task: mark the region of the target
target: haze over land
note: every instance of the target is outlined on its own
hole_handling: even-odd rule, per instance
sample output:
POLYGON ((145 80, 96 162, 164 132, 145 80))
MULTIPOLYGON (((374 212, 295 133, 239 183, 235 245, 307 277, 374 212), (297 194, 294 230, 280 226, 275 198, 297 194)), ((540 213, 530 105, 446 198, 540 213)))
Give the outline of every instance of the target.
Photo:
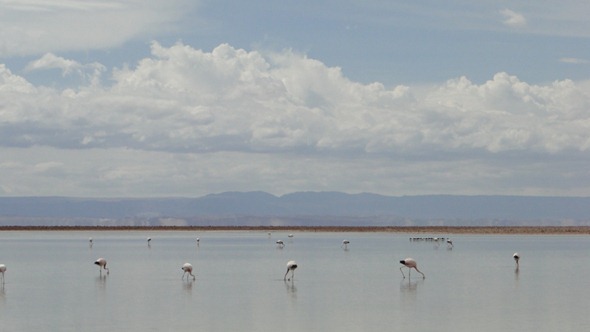
POLYGON ((298 192, 278 197, 264 192, 229 192, 194 198, 108 199, 89 199, 58 197, 0 197, 0 226, 95 226, 99 225, 108 226, 434 226, 590 226, 590 198, 566 197, 486 196, 454 196, 446 195, 394 197, 366 193, 353 195, 335 192, 298 192))

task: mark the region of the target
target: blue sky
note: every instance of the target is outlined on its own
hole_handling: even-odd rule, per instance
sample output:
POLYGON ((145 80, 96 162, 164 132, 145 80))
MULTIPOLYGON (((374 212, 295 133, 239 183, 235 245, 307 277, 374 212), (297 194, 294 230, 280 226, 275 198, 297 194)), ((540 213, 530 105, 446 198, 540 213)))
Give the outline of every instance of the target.
POLYGON ((579 1, 427 1, 418 3, 407 1, 150 1, 0 0, 0 196, 52 195, 106 197, 135 196, 200 196, 211 192, 262 190, 278 195, 295 191, 372 192, 391 195, 441 194, 478 194, 590 196, 590 133, 590 7, 579 1))

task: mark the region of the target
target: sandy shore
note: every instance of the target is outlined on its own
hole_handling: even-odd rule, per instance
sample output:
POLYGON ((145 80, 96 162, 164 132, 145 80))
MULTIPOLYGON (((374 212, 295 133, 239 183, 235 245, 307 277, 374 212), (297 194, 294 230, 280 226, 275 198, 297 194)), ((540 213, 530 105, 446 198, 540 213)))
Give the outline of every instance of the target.
POLYGON ((287 226, 275 227, 262 226, 258 227, 246 226, 170 226, 148 227, 108 226, 5 226, 0 226, 0 231, 246 231, 277 232, 281 231, 288 232, 379 232, 402 233, 429 234, 573 234, 590 234, 590 226, 522 226, 490 227, 486 226, 476 227, 455 226, 401 227, 374 227, 370 226, 362 227, 317 227, 311 226, 291 227, 287 226))

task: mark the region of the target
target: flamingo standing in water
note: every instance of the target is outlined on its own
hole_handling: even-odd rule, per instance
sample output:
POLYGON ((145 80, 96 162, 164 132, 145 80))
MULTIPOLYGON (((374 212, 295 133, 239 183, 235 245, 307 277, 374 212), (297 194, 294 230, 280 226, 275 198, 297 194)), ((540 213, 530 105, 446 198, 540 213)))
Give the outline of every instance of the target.
POLYGON ((348 249, 348 244, 351 242, 348 240, 343 240, 342 245, 342 246, 345 250, 348 249))
POLYGON ((276 243, 278 248, 283 248, 285 246, 283 241, 281 240, 277 240, 276 243))
POLYGON ((4 275, 7 269, 5 264, 0 264, 0 272, 2 280, 2 284, 4 284, 4 275))
POLYGON ((190 263, 184 263, 181 269, 184 271, 183 274, 182 279, 184 279, 184 277, 188 272, 187 279, 188 280, 189 275, 193 277, 193 280, 195 280, 195 276, 192 273, 193 267, 190 263))
POLYGON ((519 267, 519 263, 520 255, 518 253, 514 253, 513 256, 514 261, 515 259, 516 265, 517 270, 519 267))
MULTIPOLYGON (((407 258, 405 259, 400 261, 401 264, 408 268, 408 277, 410 277, 410 272, 413 267, 418 273, 422 274, 423 278, 425 278, 425 275, 417 268, 417 264, 415 260, 411 258, 407 258)), ((402 268, 404 268, 403 267, 404 266, 400 267, 400 270, 404 278, 405 278, 405 274, 404 276, 402 268)))
POLYGON ((109 269, 107 267, 107 263, 106 259, 102 258, 99 258, 93 263, 99 266, 99 271, 101 274, 102 276, 102 269, 106 270, 108 275, 110 273, 109 269))
POLYGON ((286 273, 284 277, 284 280, 288 280, 289 281, 294 278, 294 271, 298 266, 296 262, 292 260, 287 262, 287 269, 286 273), (288 276, 289 271, 291 271, 291 278, 287 279, 287 274, 288 276))

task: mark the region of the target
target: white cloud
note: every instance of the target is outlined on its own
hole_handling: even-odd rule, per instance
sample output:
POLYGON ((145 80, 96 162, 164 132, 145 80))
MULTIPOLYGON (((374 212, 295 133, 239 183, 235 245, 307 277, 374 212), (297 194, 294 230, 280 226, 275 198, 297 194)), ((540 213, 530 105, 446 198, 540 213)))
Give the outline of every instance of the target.
POLYGON ((88 1, 72 0, 43 1, 29 0, 16 1, 8 0, 0 0, 0 57, 23 55, 34 55, 55 52, 101 49, 117 46, 134 38, 147 36, 174 29, 179 20, 197 2, 189 2, 182 0, 123 1, 119 0, 106 1, 92 0, 88 1))
MULTIPOLYGON (((557 160, 573 160, 574 164, 585 165, 590 147, 590 95, 587 82, 564 80, 542 85, 532 85, 506 73, 499 73, 480 85, 462 76, 426 90, 403 86, 388 88, 379 83, 361 84, 347 79, 340 69, 291 51, 269 54, 238 49, 224 43, 208 53, 180 43, 168 48, 153 42, 151 56, 138 62, 136 66, 112 70, 112 85, 97 83, 63 90, 37 86, 0 65, 0 149, 6 157, 0 167, 15 178, 30 178, 31 183, 6 182, 4 191, 17 194, 32 189, 35 183, 46 183, 50 191, 58 187, 67 195, 76 190, 83 195, 91 195, 92 191, 120 195, 144 195, 150 193, 164 195, 187 194, 199 184, 203 193, 224 190, 220 184, 230 181, 234 190, 262 189, 277 193, 299 190, 330 190, 417 193, 413 186, 428 193, 464 193, 454 181, 494 184, 492 192, 533 193, 566 192, 563 183, 571 183, 571 191, 584 192, 578 179, 587 177, 587 171, 575 167, 566 171, 572 179, 549 188, 536 188, 532 178, 548 177, 557 160), (534 170, 526 168, 532 161, 542 163, 534 170), (403 185, 388 179, 405 178, 403 185), (55 181, 66 181, 67 185, 57 186, 55 181)), ((46 56, 30 66, 36 68, 80 68, 86 65, 55 56, 46 56)))
MULTIPOLYGON (((225 44, 208 53, 180 43, 167 48, 154 42, 151 57, 142 60, 134 67, 114 70, 112 86, 96 86, 62 91, 36 87, 4 69, 0 93, 4 100, 11 100, 3 109, 3 127, 11 127, 1 142, 5 145, 46 145, 58 148, 125 147, 141 150, 201 152, 206 151, 283 151, 429 154, 434 151, 484 151, 493 153, 511 151, 532 151, 536 153, 553 153, 570 150, 587 151, 590 147, 588 107, 590 103, 590 94, 575 82, 566 80, 547 85, 532 85, 506 73, 499 73, 487 82, 477 85, 464 77, 451 80, 431 90, 418 92, 403 86, 389 89, 378 83, 365 85, 348 80, 339 69, 290 51, 269 55, 237 49, 225 44)), ((82 65, 56 56, 46 56, 30 66, 37 68, 58 67, 65 71, 82 65)))
POLYGON ((590 63, 590 60, 583 59, 577 58, 568 57, 564 57, 559 59, 559 62, 571 64, 586 64, 590 63))
POLYGON ((504 9, 500 11, 500 12, 504 18, 503 24, 504 24, 511 27, 521 27, 526 26, 527 22, 525 18, 522 14, 515 12, 509 9, 504 9))

